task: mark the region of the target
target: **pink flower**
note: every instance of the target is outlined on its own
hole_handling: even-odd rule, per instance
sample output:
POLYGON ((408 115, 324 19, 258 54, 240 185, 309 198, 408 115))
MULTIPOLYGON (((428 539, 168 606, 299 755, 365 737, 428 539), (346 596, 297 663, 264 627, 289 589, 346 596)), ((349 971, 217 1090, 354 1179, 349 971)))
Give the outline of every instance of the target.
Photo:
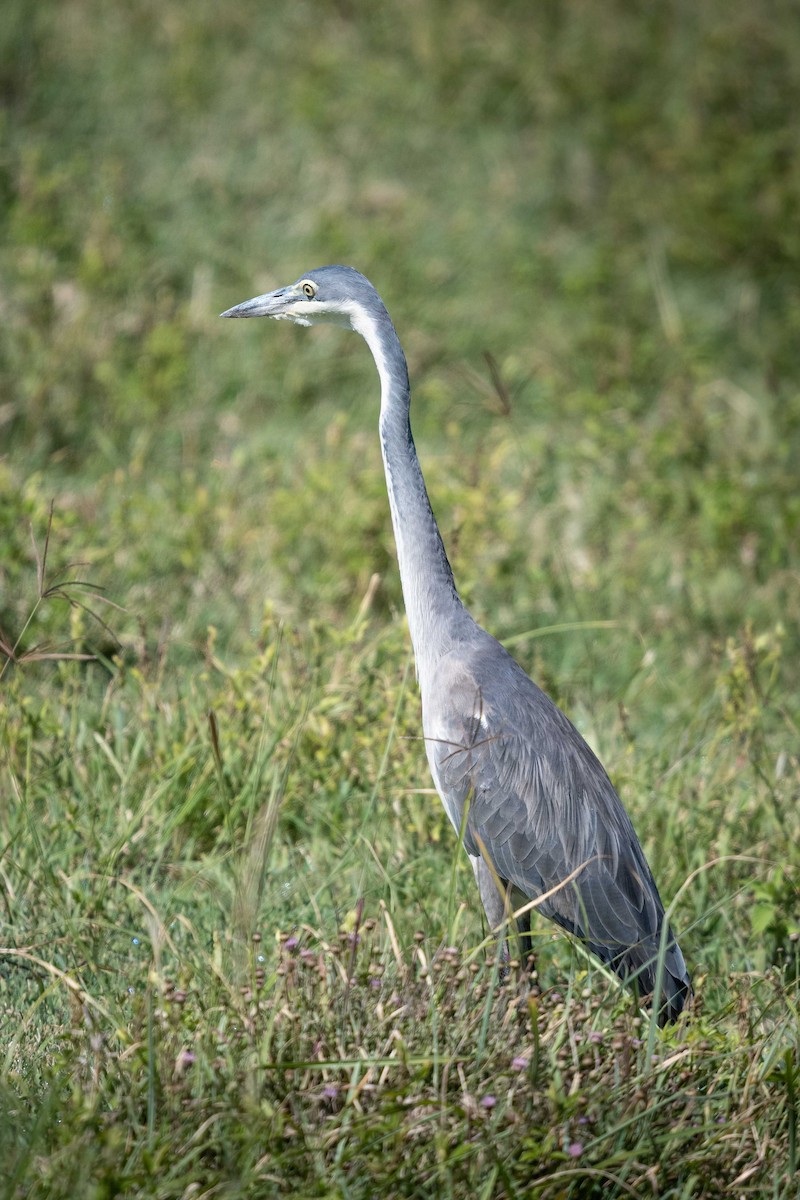
POLYGON ((582 1143, 578 1142, 574 1142, 569 1145, 567 1151, 568 1155, 573 1158, 577 1158, 581 1156, 584 1148, 582 1143))

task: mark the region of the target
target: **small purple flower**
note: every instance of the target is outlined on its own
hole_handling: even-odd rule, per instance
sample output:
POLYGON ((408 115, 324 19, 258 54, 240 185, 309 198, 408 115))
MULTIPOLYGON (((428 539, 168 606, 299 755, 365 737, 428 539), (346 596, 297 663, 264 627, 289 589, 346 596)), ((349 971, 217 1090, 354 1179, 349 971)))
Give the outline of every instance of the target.
POLYGON ((291 950, 295 950, 299 943, 299 938, 293 935, 286 939, 284 944, 286 949, 291 950))
POLYGON ((584 1115, 583 1115, 578 1118, 577 1124, 584 1126, 590 1123, 590 1118, 584 1115))
POLYGON ((497 1104, 495 1095, 488 1094, 481 1098, 480 1104, 482 1108, 491 1109, 497 1104))
POLYGON ((603 1039, 603 1035, 600 1031, 594 1030, 589 1033, 589 1041, 595 1044, 602 1043, 603 1039))
POLYGON ((514 1070, 519 1071, 524 1071, 528 1066, 529 1060, 523 1056, 516 1056, 512 1061, 511 1065, 514 1070))
POLYGON ((195 1053, 188 1050, 181 1050, 177 1056, 175 1064, 175 1068, 176 1072, 181 1073, 197 1061, 195 1053))
POLYGON ((323 1090, 323 1097, 330 1100, 336 1099, 339 1093, 339 1089, 337 1085, 333 1084, 328 1084, 323 1090))
POLYGON ((582 1142, 573 1142, 568 1147, 567 1152, 570 1157, 577 1158, 581 1156, 584 1148, 582 1142))

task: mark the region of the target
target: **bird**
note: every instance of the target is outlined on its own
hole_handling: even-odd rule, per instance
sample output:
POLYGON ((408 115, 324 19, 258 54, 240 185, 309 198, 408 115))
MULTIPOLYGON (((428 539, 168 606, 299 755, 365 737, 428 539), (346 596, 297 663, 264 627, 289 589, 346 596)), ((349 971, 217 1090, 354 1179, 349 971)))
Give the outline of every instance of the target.
POLYGON ((534 907, 581 943, 635 991, 641 1002, 653 1008, 660 1026, 676 1020, 693 994, 684 956, 666 919, 657 886, 631 821, 602 764, 570 720, 494 637, 475 621, 460 598, 426 488, 411 429, 409 375, 404 351, 383 300, 367 278, 351 266, 331 265, 309 271, 292 284, 242 302, 220 314, 227 318, 265 317, 307 325, 332 322, 361 334, 371 351, 380 381, 379 436, 402 588, 421 698, 423 737, 432 778, 448 816, 469 856, 490 929, 500 934, 509 927, 509 914, 529 905, 516 919, 522 946, 530 946, 530 907, 534 907))

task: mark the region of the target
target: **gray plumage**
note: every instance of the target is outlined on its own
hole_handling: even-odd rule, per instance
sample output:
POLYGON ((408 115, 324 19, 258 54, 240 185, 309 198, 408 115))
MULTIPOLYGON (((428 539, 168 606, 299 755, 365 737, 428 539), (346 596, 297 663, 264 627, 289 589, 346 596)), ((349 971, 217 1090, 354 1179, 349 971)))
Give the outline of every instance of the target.
MULTIPOLYGON (((580 940, 646 999, 655 989, 665 909, 630 820, 602 765, 568 719, 494 638, 476 624, 460 600, 425 487, 410 428, 410 390, 405 357, 390 318, 375 288, 352 267, 331 266, 315 269, 288 287, 254 298, 221 314, 226 317, 266 316, 308 324, 332 321, 361 333, 371 349, 381 379, 380 439, 402 584, 421 693, 424 737, 431 773, 450 820, 463 836, 491 928, 500 929, 509 903, 512 909, 552 891, 537 909, 580 940)), ((656 1004, 660 1023, 677 1018, 692 990, 681 949, 668 929, 663 965, 663 991, 656 1004)), ((529 931, 528 915, 519 922, 523 937, 529 931)))

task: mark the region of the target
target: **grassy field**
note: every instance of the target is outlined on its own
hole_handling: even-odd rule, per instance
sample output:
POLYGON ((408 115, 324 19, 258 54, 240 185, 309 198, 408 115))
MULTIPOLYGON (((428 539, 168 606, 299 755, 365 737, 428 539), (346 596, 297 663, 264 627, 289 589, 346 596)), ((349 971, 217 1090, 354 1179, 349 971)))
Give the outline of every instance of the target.
POLYGON ((794 1, 468 0, 279 0, 5 3, 0 39, 0 1196, 11 1199, 240 1197, 665 1198, 797 1196, 800 1083, 800 635, 800 158, 800 17, 794 1), (382 291, 410 359, 417 444, 460 588, 471 609, 569 713, 604 761, 637 827, 697 983, 693 1018, 663 1033, 568 939, 536 925, 540 995, 496 974, 470 872, 430 786, 376 434, 378 382, 364 343, 343 331, 217 320, 220 310, 329 261, 357 265, 382 291))

